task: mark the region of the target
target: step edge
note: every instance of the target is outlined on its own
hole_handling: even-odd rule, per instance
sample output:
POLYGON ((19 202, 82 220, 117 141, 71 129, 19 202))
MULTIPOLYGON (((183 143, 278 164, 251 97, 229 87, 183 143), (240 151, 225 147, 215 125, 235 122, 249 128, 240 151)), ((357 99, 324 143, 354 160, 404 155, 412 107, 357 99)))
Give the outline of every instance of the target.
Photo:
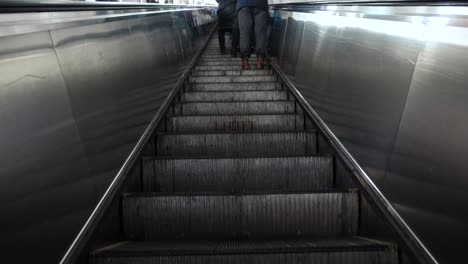
MULTIPOLYGON (((344 251, 349 252, 386 251, 397 245, 393 244, 380 243, 361 245, 353 245, 348 243, 344 244, 331 246, 330 245, 324 246, 319 246, 321 245, 307 247, 295 248, 285 246, 281 248, 245 249, 239 250, 238 248, 226 249, 200 250, 176 250, 169 250, 157 252, 153 250, 129 251, 110 251, 105 249, 109 247, 116 248, 112 245, 94 250, 89 254, 93 257, 102 257, 125 256, 129 257, 136 256, 193 256, 216 255, 255 255, 260 254, 264 255, 269 254, 290 254, 309 253, 332 252, 340 252, 344 251)), ((125 245, 136 241, 127 241, 119 243, 121 244, 125 243, 125 245)), ((305 238, 303 241, 308 242, 305 238)), ((194 240, 195 243, 198 240, 194 240)))
POLYGON ((328 160, 333 161, 334 156, 330 155, 312 155, 308 156, 300 155, 298 156, 272 156, 264 157, 266 156, 256 157, 243 157, 233 158, 219 157, 217 156, 212 158, 202 157, 188 157, 180 156, 182 157, 164 156, 143 156, 142 159, 146 161, 147 160, 155 160, 153 161, 162 160, 246 160, 263 159, 267 159, 271 160, 276 159, 292 159, 303 158, 312 159, 325 158, 328 160))
POLYGON ((318 130, 303 130, 301 131, 253 131, 235 132, 235 133, 227 131, 225 132, 200 132, 192 133, 186 132, 188 133, 182 132, 184 133, 160 132, 156 133, 157 136, 167 136, 188 135, 224 135, 233 134, 237 135, 242 134, 248 135, 246 134, 300 134, 298 133, 306 134, 304 133, 316 134, 318 130))
POLYGON ((172 118, 191 117, 253 117, 257 116, 258 117, 275 116, 301 118, 305 116, 301 114, 285 113, 274 113, 270 114, 268 113, 264 114, 260 113, 261 114, 211 114, 193 115, 195 114, 183 115, 178 114, 172 115, 169 114, 164 117, 168 118, 172 118))
POLYGON ((160 192, 127 192, 122 194, 121 196, 123 199, 132 198, 144 198, 167 197, 224 197, 228 196, 232 197, 255 196, 273 196, 296 195, 307 195, 330 194, 347 194, 358 195, 358 189, 346 189, 330 188, 328 189, 319 189, 311 191, 281 191, 249 192, 242 193, 222 192, 160 192))

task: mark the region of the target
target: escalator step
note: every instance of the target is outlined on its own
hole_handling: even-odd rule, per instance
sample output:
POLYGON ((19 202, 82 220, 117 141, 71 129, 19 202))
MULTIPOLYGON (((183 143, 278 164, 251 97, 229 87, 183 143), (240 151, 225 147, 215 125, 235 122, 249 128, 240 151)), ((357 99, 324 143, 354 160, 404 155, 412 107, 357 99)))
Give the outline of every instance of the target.
POLYGON ((208 192, 250 192, 273 191, 280 192, 309 191, 331 189, 333 184, 333 161, 332 157, 323 156, 315 157, 294 157, 227 159, 166 159, 144 158, 143 163, 143 183, 144 191, 151 192, 191 192, 195 193, 208 192))
POLYGON ((225 83, 229 82, 238 83, 261 82, 275 82, 276 80, 276 76, 270 75, 258 75, 256 76, 193 76, 189 78, 190 82, 193 83, 225 83))
POLYGON ((200 157, 257 157, 262 156, 266 157, 279 156, 291 156, 316 155, 316 141, 317 139, 315 131, 307 131, 305 132, 283 132, 241 133, 193 134, 158 134, 156 141, 156 152, 159 156, 200 157))
POLYGON ((278 115, 222 115, 200 116, 168 116, 166 122, 166 127, 169 132, 190 132, 195 133, 206 132, 248 132, 271 131, 281 132, 282 131, 299 131, 304 130, 304 118, 302 115, 284 114, 278 115))
POLYGON ((238 65, 240 69, 242 62, 241 60, 236 60, 234 61, 210 61, 198 62, 197 65, 200 66, 205 66, 222 65, 238 65))
POLYGON ((288 95, 286 91, 238 91, 234 92, 228 91, 223 91, 219 92, 187 92, 181 94, 181 102, 192 102, 215 101, 220 102, 243 101, 268 101, 266 100, 274 101, 283 100, 288 100, 288 95))
POLYGON ((295 113, 296 109, 295 101, 257 101, 255 102, 191 102, 176 104, 174 106, 174 115, 224 115, 247 114, 290 114, 295 113))
POLYGON ((298 264, 315 263, 320 264, 398 264, 398 251, 394 244, 358 237, 336 237, 334 238, 322 238, 295 240, 251 240, 179 241, 139 242, 128 241, 115 244, 94 251, 91 255, 91 263, 96 264, 119 264, 123 263, 142 264, 234 264, 288 264, 293 263, 298 264))
POLYGON ((195 66, 195 71, 203 71, 220 70, 240 70, 240 65, 219 65, 217 66, 195 66))
POLYGON ((274 82, 256 82, 254 83, 204 83, 192 84, 189 90, 195 92, 218 91, 251 91, 258 90, 256 91, 273 90, 281 90, 281 84, 274 82))
POLYGON ((233 57, 229 54, 222 55, 220 54, 202 54, 200 57, 200 59, 220 59, 233 58, 239 60, 237 61, 241 61, 241 60, 240 56, 234 57, 233 57))
POLYGON ((205 57, 201 56, 198 62, 204 63, 203 62, 217 61, 221 61, 236 62, 239 64, 243 63, 242 62, 241 58, 234 58, 229 56, 227 57, 218 57, 220 58, 212 57, 205 57))
POLYGON ((294 238, 304 238, 316 236, 344 236, 355 235, 357 231, 358 215, 358 194, 355 190, 344 192, 262 194, 229 195, 223 194, 207 194, 203 195, 183 194, 131 193, 123 196, 122 204, 123 226, 125 237, 130 240, 181 239, 224 239, 247 238, 255 239, 294 238))
POLYGON ((243 71, 238 69, 230 70, 223 70, 217 69, 219 70, 201 71, 196 71, 192 73, 192 76, 254 76, 271 75, 273 74, 272 70, 255 70, 243 71))

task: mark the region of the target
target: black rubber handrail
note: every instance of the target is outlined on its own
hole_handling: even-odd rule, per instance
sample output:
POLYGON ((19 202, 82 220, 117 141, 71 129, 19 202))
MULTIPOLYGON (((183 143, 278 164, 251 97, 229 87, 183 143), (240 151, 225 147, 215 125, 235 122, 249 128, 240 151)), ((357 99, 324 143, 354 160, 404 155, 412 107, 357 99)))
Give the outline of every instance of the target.
POLYGON ((65 1, 61 0, 57 1, 45 1, 23 0, 0 0, 0 13, 38 12, 49 12, 72 11, 86 11, 109 10, 134 9, 150 9, 173 8, 209 7, 213 5, 189 5, 181 4, 177 5, 171 4, 141 3, 111 2, 95 2, 73 1, 65 1))
POLYGON ((90 238, 114 199, 120 193, 123 183, 136 164, 139 160, 145 147, 149 142, 153 136, 157 126, 160 121, 165 115, 176 96, 184 86, 195 65, 215 31, 217 27, 214 27, 211 31, 202 47, 198 50, 172 90, 156 113, 152 120, 145 130, 135 146, 131 152, 93 211, 72 243, 64 255, 59 263, 64 264, 74 263, 84 249, 90 238))
POLYGON ((364 5, 373 5, 396 6, 403 6, 401 5, 410 6, 420 5, 437 6, 464 6, 468 5, 468 0, 462 0, 459 1, 455 0, 450 1, 438 0, 306 0, 298 1, 294 0, 292 1, 284 1, 276 3, 273 1, 269 6, 276 8, 285 8, 302 7, 324 5, 364 5))
POLYGON ((438 264, 438 262, 400 215, 354 158, 323 120, 301 94, 292 82, 281 69, 276 61, 272 59, 271 65, 282 81, 286 85, 305 111, 317 125, 318 131, 331 145, 336 152, 338 158, 344 162, 357 180, 361 188, 370 198, 377 208, 389 222, 402 240, 414 255, 417 260, 422 264, 438 264))

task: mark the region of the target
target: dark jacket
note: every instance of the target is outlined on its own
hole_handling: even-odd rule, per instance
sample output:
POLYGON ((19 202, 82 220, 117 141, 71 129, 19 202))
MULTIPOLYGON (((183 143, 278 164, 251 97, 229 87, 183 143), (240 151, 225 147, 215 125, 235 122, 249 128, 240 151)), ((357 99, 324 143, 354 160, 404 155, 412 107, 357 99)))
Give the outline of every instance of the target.
POLYGON ((221 0, 219 3, 217 14, 219 19, 218 24, 220 28, 232 28, 237 27, 237 13, 236 8, 237 0, 221 0))
POLYGON ((265 10, 267 13, 268 11, 268 0, 238 0, 237 3, 237 11, 245 7, 256 7, 254 8, 265 10))

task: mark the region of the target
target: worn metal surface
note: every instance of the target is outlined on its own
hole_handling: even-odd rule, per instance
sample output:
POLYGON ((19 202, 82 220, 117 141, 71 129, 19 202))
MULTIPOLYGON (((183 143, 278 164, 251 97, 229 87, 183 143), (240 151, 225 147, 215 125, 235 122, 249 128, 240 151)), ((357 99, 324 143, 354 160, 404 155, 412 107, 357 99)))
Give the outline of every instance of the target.
MULTIPOLYGON (((191 83, 226 83, 231 82, 235 83, 238 82, 242 83, 263 82, 271 82, 276 81, 276 76, 268 76, 270 75, 265 76, 259 75, 261 76, 214 76, 216 77, 208 76, 201 76, 199 77, 195 76, 190 78, 191 83)), ((236 65, 240 63, 216 62, 206 62, 204 63, 200 63, 197 65, 204 66, 208 66, 232 64, 236 65)))
POLYGON ((229 192, 233 193, 274 191, 279 192, 327 190, 333 188, 333 159, 329 157, 282 157, 280 158, 258 158, 236 159, 160 159, 148 158, 143 161, 143 185, 145 191, 154 192, 229 192))
POLYGON ((221 92, 186 92, 181 95, 181 101, 186 102, 192 102, 215 101, 219 102, 224 101, 272 101, 287 100, 288 96, 286 91, 237 91, 233 92, 227 91, 223 91, 221 92))
POLYGON ((466 252, 459 247, 466 244, 467 230, 464 225, 468 218, 465 208, 468 204, 468 183, 464 176, 468 168, 464 158, 468 152, 468 142, 462 139, 468 130, 466 118, 468 94, 467 55, 467 7, 387 6, 329 6, 325 5, 307 9, 307 13, 295 12, 292 6, 276 13, 273 49, 274 55, 280 57, 280 64, 298 89, 350 151, 419 236, 442 263, 458 263, 466 258, 466 252), (288 45, 281 44, 287 38, 288 45))
POLYGON ((304 130, 304 118, 302 115, 282 114, 274 114, 272 115, 227 115, 205 116, 175 116, 167 117, 166 128, 169 131, 178 133, 189 132, 231 132, 242 132, 275 131, 299 131, 304 130))
POLYGON ((252 101, 250 102, 191 102, 176 104, 174 106, 174 114, 179 115, 227 115, 246 114, 244 115, 253 114, 292 114, 296 112, 296 106, 295 102, 291 101, 252 101))
POLYGON ((193 76, 236 76, 257 75, 271 75, 273 71, 269 70, 256 70, 244 71, 233 69, 235 70, 222 70, 218 68, 217 70, 197 71, 193 73, 193 76))
MULTIPOLYGON (((281 84, 273 82, 258 82, 256 83, 208 83, 192 84, 189 90, 192 91, 202 92, 211 91, 240 91, 263 90, 277 90, 281 89, 281 84)), ((199 66, 197 67, 203 67, 199 66)))
POLYGON ((161 13, 133 19, 123 17, 107 22, 20 35, 3 35, 0 39, 0 128, 0 169, 2 253, 6 255, 4 259, 14 258, 16 263, 28 263, 33 262, 52 263, 57 262, 90 213, 168 93, 184 68, 185 62, 191 58, 206 36, 208 27, 197 22, 194 17, 204 14, 202 10, 161 13))
POLYGON ((130 240, 183 239, 211 239, 248 238, 252 239, 293 238, 320 236, 349 236, 356 235, 358 214, 358 197, 357 192, 334 192, 328 193, 270 194, 246 195, 191 195, 181 196, 173 195, 131 194, 123 196, 123 225, 126 238, 130 240))
POLYGON ((305 132, 273 132, 269 133, 265 132, 257 133, 237 133, 231 134, 227 133, 197 134, 161 134, 157 135, 157 155, 166 156, 216 157, 244 157, 267 156, 302 155, 312 155, 316 153, 316 133, 313 131, 305 132))
POLYGON ((332 239, 324 238, 307 239, 292 241, 283 240, 257 241, 232 241, 228 240, 208 242, 202 241, 183 242, 179 241, 153 242, 125 242, 113 245, 93 253, 92 258, 93 263, 181 263, 230 263, 234 264, 249 263, 319 263, 342 264, 369 264, 373 263, 390 264, 398 264, 398 254, 391 244, 357 237, 337 238, 332 239), (210 256, 205 254, 216 253, 210 256))

